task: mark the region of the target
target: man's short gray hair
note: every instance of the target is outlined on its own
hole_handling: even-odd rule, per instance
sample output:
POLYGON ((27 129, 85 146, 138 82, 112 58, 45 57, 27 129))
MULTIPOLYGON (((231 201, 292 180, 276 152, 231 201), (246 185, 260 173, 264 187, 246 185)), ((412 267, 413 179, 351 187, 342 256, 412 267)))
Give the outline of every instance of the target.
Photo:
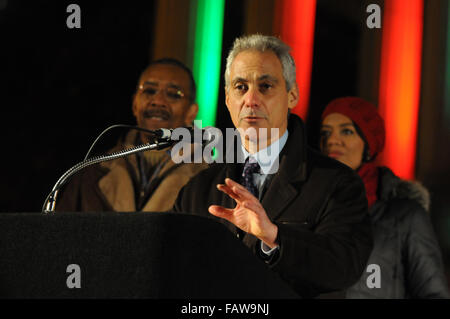
POLYGON ((291 48, 277 37, 258 34, 246 36, 235 39, 233 46, 228 55, 226 62, 226 68, 224 76, 225 78, 225 88, 228 89, 230 82, 230 69, 235 57, 240 53, 247 50, 255 50, 261 52, 272 51, 277 56, 281 63, 283 71, 283 76, 286 83, 286 88, 288 92, 295 85, 296 77, 296 68, 294 60, 290 54, 291 48))

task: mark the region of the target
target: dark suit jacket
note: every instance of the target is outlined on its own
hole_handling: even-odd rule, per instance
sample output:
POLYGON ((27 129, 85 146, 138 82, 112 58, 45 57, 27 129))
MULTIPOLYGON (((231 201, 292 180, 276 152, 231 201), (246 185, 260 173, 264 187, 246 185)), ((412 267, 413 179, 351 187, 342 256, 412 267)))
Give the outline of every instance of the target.
MULTIPOLYGON (((372 236, 370 223, 368 216, 364 185, 355 172, 346 166, 307 147, 303 124, 300 118, 295 115, 290 115, 288 126, 289 136, 285 146, 280 154, 280 163, 278 172, 271 178, 262 198, 262 204, 269 217, 278 227, 279 252, 268 261, 269 266, 297 291, 301 296, 309 298, 322 293, 340 290, 349 287, 360 278, 372 249, 372 236)), ((208 213, 208 207, 213 204, 231 208, 235 207, 235 201, 217 189, 216 184, 223 183, 226 176, 239 182, 239 175, 242 171, 242 164, 223 164, 214 164, 194 178, 180 191, 173 211, 214 217, 208 213)), ((240 238, 255 254, 260 255, 260 241, 249 233, 240 238)), ((235 234, 240 234, 235 226, 220 218, 235 234)))

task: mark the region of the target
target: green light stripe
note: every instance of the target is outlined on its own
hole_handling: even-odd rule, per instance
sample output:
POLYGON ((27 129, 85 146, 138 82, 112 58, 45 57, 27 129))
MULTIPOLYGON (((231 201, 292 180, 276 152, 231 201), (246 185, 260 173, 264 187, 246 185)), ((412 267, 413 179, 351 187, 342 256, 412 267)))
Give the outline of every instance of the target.
POLYGON ((444 82, 444 110, 446 122, 446 124, 450 124, 450 2, 446 5, 448 6, 447 11, 448 11, 447 18, 447 22, 446 51, 445 66, 446 68, 444 82))
POLYGON ((196 18, 192 19, 194 17, 193 10, 191 10, 191 17, 190 25, 195 24, 195 32, 193 62, 193 72, 198 88, 197 101, 199 105, 199 112, 196 119, 202 121, 202 126, 214 126, 215 122, 219 91, 222 42, 223 23, 224 17, 225 0, 193 0, 192 4, 197 5, 196 18))

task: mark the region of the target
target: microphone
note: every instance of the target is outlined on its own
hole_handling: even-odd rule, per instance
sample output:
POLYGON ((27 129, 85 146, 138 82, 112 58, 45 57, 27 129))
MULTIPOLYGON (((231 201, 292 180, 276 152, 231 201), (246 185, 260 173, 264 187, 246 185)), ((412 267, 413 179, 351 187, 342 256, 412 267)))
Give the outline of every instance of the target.
POLYGON ((216 138, 221 136, 221 131, 217 128, 212 126, 208 126, 203 128, 191 127, 181 127, 173 129, 162 128, 152 131, 157 138, 162 141, 174 140, 179 141, 181 135, 183 142, 187 138, 191 143, 195 143, 208 144, 216 138))

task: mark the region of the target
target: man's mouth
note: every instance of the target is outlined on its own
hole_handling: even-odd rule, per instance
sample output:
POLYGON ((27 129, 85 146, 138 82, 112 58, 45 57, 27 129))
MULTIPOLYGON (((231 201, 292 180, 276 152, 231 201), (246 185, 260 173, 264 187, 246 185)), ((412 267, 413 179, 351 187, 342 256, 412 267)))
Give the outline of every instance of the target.
POLYGON ((248 122, 254 122, 264 119, 264 117, 256 116, 246 116, 242 119, 248 122))
POLYGON ((164 110, 147 110, 143 112, 143 117, 146 119, 161 121, 166 121, 170 119, 170 114, 168 111, 164 110))

